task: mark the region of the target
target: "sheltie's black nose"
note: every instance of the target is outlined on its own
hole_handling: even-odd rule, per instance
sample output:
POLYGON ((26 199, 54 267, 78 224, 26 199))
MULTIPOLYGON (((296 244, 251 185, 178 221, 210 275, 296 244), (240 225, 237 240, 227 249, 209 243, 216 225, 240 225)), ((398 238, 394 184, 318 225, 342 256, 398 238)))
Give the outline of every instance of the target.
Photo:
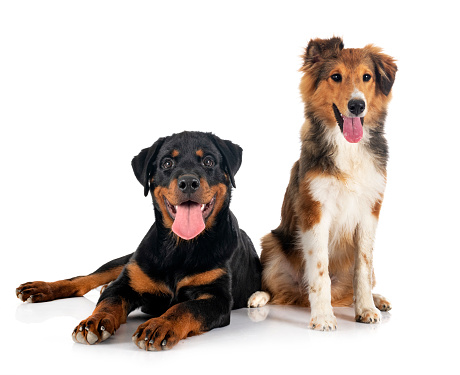
POLYGON ((350 112, 356 116, 360 116, 359 115, 364 112, 365 108, 365 104, 364 100, 358 99, 353 99, 348 102, 348 108, 350 112))

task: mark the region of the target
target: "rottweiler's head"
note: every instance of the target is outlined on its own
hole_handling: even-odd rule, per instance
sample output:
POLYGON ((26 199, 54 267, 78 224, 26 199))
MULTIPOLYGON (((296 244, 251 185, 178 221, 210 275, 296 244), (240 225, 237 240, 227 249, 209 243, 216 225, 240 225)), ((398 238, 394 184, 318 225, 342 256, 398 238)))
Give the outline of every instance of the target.
POLYGON ((143 186, 145 196, 151 192, 155 209, 161 214, 163 226, 170 229, 182 239, 189 240, 196 237, 204 230, 212 227, 219 213, 229 205, 231 187, 235 186, 234 177, 241 164, 242 158, 242 149, 237 145, 222 139, 210 133, 194 132, 184 132, 159 139, 149 148, 143 149, 132 161, 132 166, 136 177, 143 186))

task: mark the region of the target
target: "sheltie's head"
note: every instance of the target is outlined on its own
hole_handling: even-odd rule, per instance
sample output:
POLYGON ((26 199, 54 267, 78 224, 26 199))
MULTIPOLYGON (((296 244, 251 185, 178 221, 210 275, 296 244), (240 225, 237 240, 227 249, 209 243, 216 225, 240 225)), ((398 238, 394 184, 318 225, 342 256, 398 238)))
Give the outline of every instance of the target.
POLYGON ((339 127, 346 140, 351 143, 358 143, 363 137, 364 131, 363 127, 371 129, 383 125, 386 114, 386 108, 391 96, 391 91, 395 78, 397 67, 393 58, 382 53, 381 49, 372 45, 368 45, 359 49, 344 49, 342 38, 334 37, 330 39, 315 39, 310 41, 303 56, 304 64, 300 70, 305 73, 301 80, 300 89, 305 106, 306 116, 315 118, 330 128, 339 127))

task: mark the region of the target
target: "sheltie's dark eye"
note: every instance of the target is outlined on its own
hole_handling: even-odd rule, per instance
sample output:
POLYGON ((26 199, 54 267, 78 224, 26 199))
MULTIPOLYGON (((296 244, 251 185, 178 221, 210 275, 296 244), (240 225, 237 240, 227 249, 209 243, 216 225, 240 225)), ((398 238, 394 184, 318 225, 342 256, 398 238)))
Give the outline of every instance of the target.
POLYGON ((342 77, 341 74, 333 74, 331 77, 332 80, 336 82, 340 82, 342 81, 342 77))
POLYGON ((370 81, 371 77, 371 75, 369 74, 364 74, 363 77, 363 81, 366 82, 370 81))

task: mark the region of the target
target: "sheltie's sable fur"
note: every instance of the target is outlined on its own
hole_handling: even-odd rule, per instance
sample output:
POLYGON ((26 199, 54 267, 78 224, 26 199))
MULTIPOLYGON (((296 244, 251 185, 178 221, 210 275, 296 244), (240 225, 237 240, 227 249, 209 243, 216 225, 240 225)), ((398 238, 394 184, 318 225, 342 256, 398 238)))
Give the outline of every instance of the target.
POLYGON ((335 37, 327 40, 317 39, 311 40, 305 52, 300 89, 305 106, 305 122, 301 130, 301 158, 294 164, 284 199, 279 227, 263 238, 261 259, 263 265, 262 290, 251 297, 250 306, 261 306, 271 298, 271 303, 296 305, 311 307, 310 328, 318 330, 336 330, 336 320, 331 306, 355 306, 356 321, 375 324, 381 320, 380 310, 388 310, 392 307, 385 298, 371 293, 375 283, 372 260, 373 243, 386 183, 387 143, 384 137, 384 123, 397 68, 393 58, 382 53, 380 48, 370 45, 360 49, 345 49, 341 38, 335 37), (357 143, 350 143, 344 132, 346 120, 362 133, 357 143), (360 103, 360 110, 353 107, 354 101, 360 103))

